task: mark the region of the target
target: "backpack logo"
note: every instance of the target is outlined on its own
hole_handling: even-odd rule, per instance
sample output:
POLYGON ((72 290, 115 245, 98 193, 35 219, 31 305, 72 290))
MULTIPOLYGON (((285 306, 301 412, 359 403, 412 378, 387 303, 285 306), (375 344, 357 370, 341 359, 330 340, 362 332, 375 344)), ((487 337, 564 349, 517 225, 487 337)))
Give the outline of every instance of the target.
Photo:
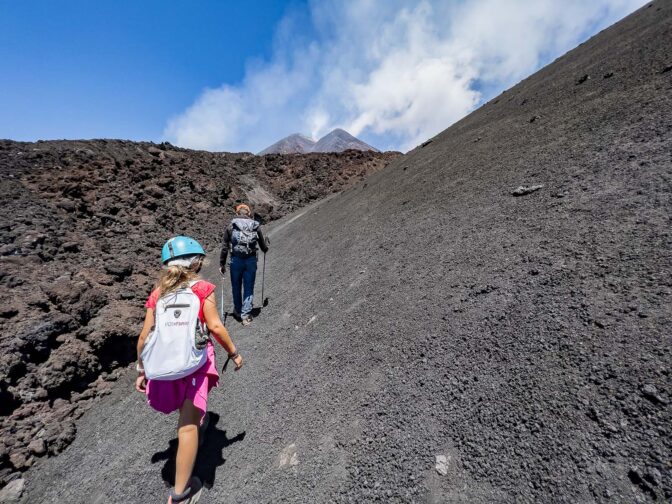
POLYGON ((174 311, 174 316, 175 318, 179 318, 180 317, 182 312, 179 309, 174 311))

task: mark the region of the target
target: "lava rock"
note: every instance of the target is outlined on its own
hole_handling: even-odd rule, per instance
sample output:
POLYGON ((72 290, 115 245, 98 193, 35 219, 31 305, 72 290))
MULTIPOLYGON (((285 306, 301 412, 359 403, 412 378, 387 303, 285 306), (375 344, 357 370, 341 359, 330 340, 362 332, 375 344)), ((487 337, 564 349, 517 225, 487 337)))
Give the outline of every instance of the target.
POLYGON ((448 474, 450 456, 449 458, 445 455, 436 455, 435 460, 435 469, 438 474, 444 476, 448 474))
POLYGON ((30 457, 26 451, 20 450, 22 451, 15 451, 10 453, 9 457, 9 461, 15 469, 20 470, 24 470, 28 468, 33 464, 30 457))
POLYGON ((33 454, 39 456, 46 454, 47 450, 45 441, 42 439, 35 439, 28 444, 28 450, 33 454))
POLYGON ((0 318, 7 319, 15 317, 20 312, 16 304, 10 303, 0 303, 0 318))
POLYGON ((80 244, 76 242, 66 242, 61 245, 61 249, 65 252, 68 252, 75 253, 80 251, 80 244))
POLYGON ((37 370, 37 376, 41 387, 48 391, 55 391, 72 382, 85 380, 94 376, 100 369, 99 361, 89 343, 70 337, 60 346, 51 352, 49 359, 37 370))
POLYGON ((541 185, 535 185, 531 186, 520 186, 510 193, 514 196, 521 196, 530 194, 539 190, 543 188, 545 186, 541 185))
POLYGON ((0 489, 0 503, 8 503, 6 504, 14 503, 18 503, 24 491, 25 483, 24 479, 20 478, 10 481, 4 488, 0 489))
POLYGON ((48 313, 37 319, 31 324, 27 324, 22 332, 18 336, 23 348, 33 355, 43 356, 49 352, 51 347, 57 336, 73 330, 78 326, 71 316, 61 313, 48 313))
POLYGON ((667 404, 667 402, 659 393, 657 389, 653 384, 647 384, 641 387, 641 392, 643 397, 655 404, 667 404))
POLYGON ((104 264, 104 268, 107 273, 113 276, 118 280, 122 280, 127 277, 131 275, 133 271, 133 265, 129 262, 112 262, 104 264))

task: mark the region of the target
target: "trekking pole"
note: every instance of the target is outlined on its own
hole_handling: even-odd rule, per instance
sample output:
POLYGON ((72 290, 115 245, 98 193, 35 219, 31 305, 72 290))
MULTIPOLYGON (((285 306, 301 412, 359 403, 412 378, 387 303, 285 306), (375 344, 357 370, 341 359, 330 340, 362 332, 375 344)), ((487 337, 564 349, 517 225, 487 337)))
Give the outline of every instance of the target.
POLYGON ((226 325, 226 320, 228 313, 225 313, 224 308, 224 276, 222 276, 221 285, 221 311, 223 324, 226 325))
POLYGON ((262 270, 262 293, 263 307, 269 306, 268 305, 268 298, 264 298, 265 277, 266 257, 266 253, 264 253, 263 267, 262 270))

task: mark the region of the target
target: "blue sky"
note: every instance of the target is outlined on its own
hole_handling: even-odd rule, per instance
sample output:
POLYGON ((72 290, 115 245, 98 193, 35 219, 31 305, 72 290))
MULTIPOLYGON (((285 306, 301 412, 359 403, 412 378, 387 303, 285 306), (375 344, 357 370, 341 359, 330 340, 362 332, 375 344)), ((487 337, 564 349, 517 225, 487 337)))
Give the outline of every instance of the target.
POLYGON ((13 139, 114 137, 137 139, 160 139, 168 117, 188 107, 202 89, 242 80, 247 61, 267 58, 271 51, 275 27, 285 14, 306 8, 299 2, 260 1, 250 2, 219 1, 123 0, 107 1, 75 0, 0 0, 0 137, 13 139))
POLYGON ((0 0, 0 138, 23 140, 66 138, 121 138, 137 140, 169 141, 182 146, 209 150, 256 151, 291 133, 300 132, 317 137, 339 126, 380 148, 406 150, 449 126, 482 103, 645 3, 641 0, 407 0, 210 1, 206 0, 58 0, 0 0))

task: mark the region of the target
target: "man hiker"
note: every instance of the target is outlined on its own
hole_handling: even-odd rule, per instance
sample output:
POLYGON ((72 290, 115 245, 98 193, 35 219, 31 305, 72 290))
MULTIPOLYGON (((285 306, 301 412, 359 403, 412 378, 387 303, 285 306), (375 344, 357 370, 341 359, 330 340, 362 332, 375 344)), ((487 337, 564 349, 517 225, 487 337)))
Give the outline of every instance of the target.
POLYGON ((230 271, 234 309, 234 317, 240 320, 243 325, 249 325, 252 320, 251 313, 253 306, 253 297, 257 266, 257 244, 264 254, 268 251, 268 245, 262 233, 260 223, 253 219, 250 207, 245 204, 240 204, 235 207, 235 216, 225 230, 220 257, 220 272, 224 277, 226 268, 226 262, 229 250, 231 249, 230 271))

